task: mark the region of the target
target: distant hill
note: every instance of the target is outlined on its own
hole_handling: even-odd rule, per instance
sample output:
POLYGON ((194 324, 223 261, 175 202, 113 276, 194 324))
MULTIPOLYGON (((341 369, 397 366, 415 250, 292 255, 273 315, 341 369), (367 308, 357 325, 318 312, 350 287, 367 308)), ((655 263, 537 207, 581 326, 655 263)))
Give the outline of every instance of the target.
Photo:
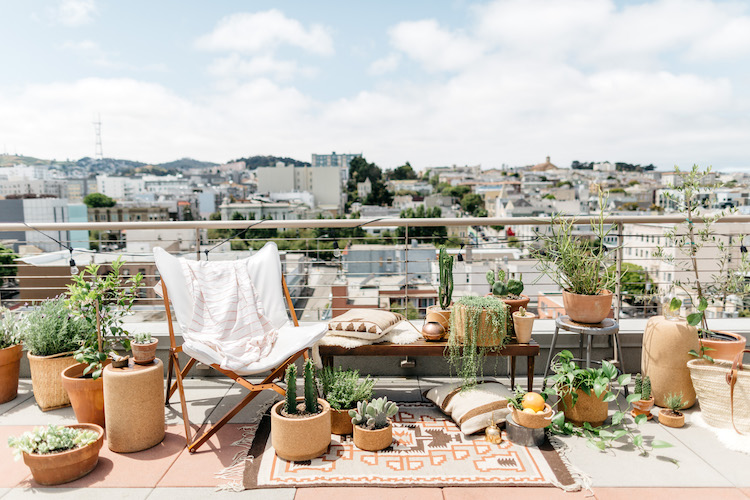
POLYGON ((35 165, 49 165, 51 164, 71 166, 75 163, 68 161, 62 161, 39 159, 37 158, 19 155, 0 154, 0 167, 8 167, 20 164, 32 166, 35 165))
POLYGON ((259 167, 274 166, 278 162, 283 162, 288 165, 290 164, 296 166, 310 166, 310 162, 305 162, 286 157, 266 156, 253 156, 251 157, 234 159, 229 163, 233 162, 244 161, 248 169, 255 169, 259 167))
POLYGON ((189 158, 183 158, 181 159, 165 163, 158 164, 154 166, 169 170, 185 170, 193 168, 209 168, 214 167, 218 165, 217 163, 207 162, 200 161, 189 158))

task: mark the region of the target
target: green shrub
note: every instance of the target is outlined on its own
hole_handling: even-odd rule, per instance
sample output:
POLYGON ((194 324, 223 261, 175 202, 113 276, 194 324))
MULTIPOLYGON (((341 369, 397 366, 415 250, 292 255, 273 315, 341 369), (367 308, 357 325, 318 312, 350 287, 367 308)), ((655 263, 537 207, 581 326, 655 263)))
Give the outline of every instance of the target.
POLYGON ((355 407, 358 401, 369 400, 372 398, 372 391, 375 381, 369 376, 360 381, 358 370, 342 370, 340 366, 336 368, 330 367, 325 367, 320 373, 320 383, 323 396, 332 408, 336 410, 347 410, 355 407))
POLYGON ((77 448, 82 448, 96 441, 99 436, 96 431, 53 425, 45 427, 38 427, 31 431, 26 432, 18 437, 8 437, 8 446, 13 448, 16 460, 20 459, 23 451, 29 454, 46 454, 57 453, 77 448))
POLYGON ((32 355, 41 356, 47 356, 74 351, 79 347, 82 340, 93 333, 89 323, 73 316, 69 310, 63 297, 59 297, 45 301, 26 315, 24 325, 23 340, 27 349, 32 355))
POLYGON ((18 344, 21 342, 21 338, 23 319, 17 314, 12 313, 8 309, 0 307, 0 314, 2 318, 0 321, 0 349, 4 349, 18 344))

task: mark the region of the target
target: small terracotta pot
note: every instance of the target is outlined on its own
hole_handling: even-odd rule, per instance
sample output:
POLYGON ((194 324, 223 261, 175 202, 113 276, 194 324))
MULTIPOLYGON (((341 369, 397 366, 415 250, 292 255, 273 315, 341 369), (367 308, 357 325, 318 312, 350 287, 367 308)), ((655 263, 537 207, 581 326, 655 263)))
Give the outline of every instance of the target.
POLYGON ((606 421, 608 414, 608 403, 603 401, 604 393, 598 399, 593 392, 589 396, 580 389, 576 391, 578 395, 575 406, 572 402, 572 394, 568 394, 563 397, 563 406, 558 408, 564 412, 565 420, 570 422, 577 426, 582 426, 585 421, 595 427, 601 426, 606 421))
POLYGON ((665 426, 675 428, 680 428, 684 426, 685 421, 685 417, 683 413, 681 413, 678 415, 674 414, 671 410, 664 408, 659 411, 659 415, 658 417, 659 423, 665 426))
POLYGON ((47 356, 37 356, 27 352, 32 382, 32 389, 35 400, 40 409, 44 411, 70 406, 70 400, 66 391, 62 385, 61 372, 66 368, 77 363, 71 353, 63 353, 47 356))
POLYGON ((349 415, 349 410, 338 410, 331 408, 331 433, 337 435, 351 435, 353 432, 353 425, 351 421, 351 417, 349 415))
POLYGON ((421 332, 426 341, 440 341, 444 337, 445 333, 445 329, 439 322, 435 321, 426 321, 423 327, 421 332))
POLYGON ((533 325, 536 315, 527 311, 525 316, 521 316, 519 312, 514 312, 512 316, 513 320, 516 339, 517 343, 522 344, 527 344, 530 342, 533 325))
POLYGON ((705 354, 713 358, 733 362, 737 355, 745 349, 747 339, 741 335, 735 333, 723 331, 716 331, 716 333, 735 338, 734 340, 707 339, 699 338, 700 345, 714 349, 705 351, 705 354))
POLYGON ((586 295, 576 294, 563 290, 562 294, 565 311, 572 321, 587 324, 597 324, 603 321, 610 313, 613 296, 612 292, 605 290, 601 290, 598 295, 586 295))
MULTIPOLYGON (((323 409, 320 413, 304 418, 292 418, 283 416, 280 412, 286 401, 280 401, 273 406, 271 413, 271 433, 272 445, 278 457, 288 461, 302 461, 311 460, 322 455, 327 451, 331 441, 331 412, 330 405, 324 399, 318 399, 318 403, 323 409)), ((298 398, 298 401, 303 401, 303 398, 298 398)))
POLYGON ((434 321, 440 323, 443 327, 446 335, 450 330, 450 323, 451 309, 442 309, 438 306, 429 306, 426 310, 427 313, 424 321, 429 322, 434 321))
POLYGON ((16 398, 18 390, 18 385, 20 366, 20 362, 23 347, 20 343, 0 350, 0 403, 4 403, 12 400, 16 398))
POLYGON ((549 404, 545 404, 545 408, 543 413, 534 413, 536 414, 527 413, 514 407, 512 404, 508 404, 508 407, 511 411, 513 415, 513 421, 520 426, 532 429, 544 428, 550 425, 555 412, 552 409, 549 404))
POLYGON ((135 363, 141 365, 149 364, 155 359, 156 351, 158 343, 158 339, 153 339, 153 341, 149 343, 143 344, 131 342, 131 349, 135 363))
POLYGON ((651 420, 653 417, 651 410, 654 405, 654 397, 652 396, 647 400, 638 400, 632 402, 633 409, 631 410, 631 414, 634 418, 639 415, 647 415, 647 420, 651 420))
POLYGON ((355 446, 366 451, 379 451, 391 446, 392 440, 392 429, 393 427, 389 419, 389 425, 383 429, 367 430, 360 426, 354 426, 353 438, 355 446))
MULTIPOLYGON (((63 386, 68 393, 74 412, 79 423, 92 423, 104 427, 105 423, 104 401, 103 390, 103 381, 102 376, 95 380, 91 378, 84 378, 82 374, 87 365, 80 362, 65 369, 61 374, 63 386)), ((110 364, 108 360, 105 364, 110 364)))
POLYGON ((529 301, 530 303, 530 298, 522 293, 519 299, 502 298, 501 300, 509 306, 509 314, 513 315, 512 314, 520 310, 520 306, 521 307, 527 308, 529 301))
POLYGON ((100 435, 95 442, 84 447, 57 453, 43 455, 23 453, 24 462, 30 469, 34 480, 41 485, 55 485, 70 482, 85 476, 95 468, 98 462, 100 450, 104 440, 104 431, 100 426, 93 424, 74 424, 66 427, 96 431, 100 435))

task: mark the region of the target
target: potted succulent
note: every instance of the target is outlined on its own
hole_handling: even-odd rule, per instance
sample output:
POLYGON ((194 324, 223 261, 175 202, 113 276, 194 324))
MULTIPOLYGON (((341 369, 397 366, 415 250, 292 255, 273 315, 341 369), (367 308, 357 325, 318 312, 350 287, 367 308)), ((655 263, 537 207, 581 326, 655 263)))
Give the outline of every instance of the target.
POLYGON ((511 411, 515 423, 523 427, 536 429, 543 428, 550 426, 554 412, 549 404, 547 404, 544 398, 541 394, 533 392, 526 392, 516 388, 515 395, 509 399, 508 407, 511 411))
POLYGON ((684 426, 685 420, 685 415, 679 410, 683 410, 684 405, 681 394, 676 394, 672 393, 667 395, 665 400, 666 406, 659 411, 659 423, 665 426, 675 428, 680 428, 684 426))
POLYGON ((359 379, 359 372, 355 370, 344 370, 340 367, 334 368, 327 365, 320 373, 320 387, 324 398, 329 404, 331 408, 331 433, 338 435, 347 435, 353 433, 353 428, 349 414, 349 410, 355 408, 357 402, 362 400, 369 401, 372 397, 372 391, 375 381, 369 376, 362 380, 359 379))
POLYGON ((542 246, 533 251, 532 255, 538 259, 538 268, 561 288, 565 311, 572 321, 588 324, 600 323, 610 314, 613 296, 611 290, 615 281, 615 273, 611 268, 612 250, 605 247, 604 242, 613 227, 606 223, 606 216, 604 212, 605 200, 601 193, 599 197, 600 210, 597 216, 592 217, 590 226, 594 237, 594 243, 574 235, 575 220, 563 218, 559 213, 552 217, 550 231, 546 233, 536 232, 542 246))
POLYGON ((451 325, 446 353, 450 367, 455 368, 462 381, 462 388, 467 389, 474 387, 482 376, 484 358, 487 352, 502 349, 507 343, 509 339, 507 326, 508 320, 507 303, 488 297, 464 296, 453 305, 451 317, 451 325))
POLYGON ((82 319, 73 316, 67 306, 64 298, 62 296, 47 300, 24 315, 23 338, 29 362, 34 397, 42 412, 70 405, 70 400, 66 391, 62 385, 61 372, 68 367, 77 363, 72 353, 79 347, 81 339, 91 334, 90 325, 82 319))
POLYGON ((349 411, 354 428, 353 437, 355 446, 366 451, 380 451, 390 446, 392 442, 392 425, 391 418, 397 414, 399 409, 395 403, 388 401, 386 397, 381 397, 370 402, 363 401, 357 402, 357 408, 349 411))
POLYGON ((76 424, 68 426, 61 426, 51 425, 47 427, 39 427, 18 437, 9 437, 8 442, 9 446, 14 449, 17 461, 22 457, 25 463, 30 469, 34 480, 41 485, 55 485, 69 482, 81 478, 93 470, 97 464, 104 437, 104 431, 100 426, 93 424, 76 424))
POLYGON ((326 453, 331 440, 331 416, 330 405, 323 399, 317 397, 314 366, 312 360, 306 360, 304 367, 304 398, 296 398, 296 380, 297 372, 296 365, 292 364, 288 366, 285 374, 287 386, 285 399, 275 404, 271 411, 271 431, 272 445, 278 457, 288 461, 301 461, 310 460, 326 453))
POLYGON ((654 405, 654 398, 651 392, 651 381, 648 375, 642 376, 640 373, 635 376, 634 388, 634 392, 640 396, 639 399, 632 401, 633 408, 631 411, 631 415, 635 417, 639 415, 646 415, 647 420, 651 420, 653 417, 651 410, 654 405))
POLYGON ((0 403, 4 403, 12 400, 17 396, 18 390, 18 383, 20 368, 20 360, 22 355, 21 332, 21 320, 14 314, 5 308, 0 308, 0 314, 2 317, 0 320, 0 403))
POLYGON ((69 285, 67 304, 73 315, 88 323, 91 333, 82 339, 81 344, 74 356, 78 363, 65 369, 62 373, 63 385, 69 395, 77 420, 81 423, 94 423, 104 427, 104 409, 103 386, 101 376, 104 366, 110 362, 108 353, 114 350, 118 342, 122 342, 126 349, 130 348, 128 333, 122 326, 122 319, 130 310, 136 297, 136 291, 143 279, 140 273, 125 281, 125 287, 121 281, 120 272, 124 262, 119 258, 112 263, 112 271, 103 276, 99 274, 100 265, 91 264, 80 274, 73 276, 73 283, 69 285))
MULTIPOLYGON (((440 248, 438 257, 439 277, 439 283, 438 294, 439 304, 435 306, 428 306, 425 320, 425 324, 433 322, 440 324, 443 330, 443 334, 448 333, 450 328, 451 307, 453 288, 453 270, 454 260, 453 256, 448 255, 446 248, 444 246, 440 248)), ((426 335, 427 340, 439 340, 443 336, 436 333, 431 335, 426 335)))
POLYGON ((136 364, 144 365, 153 362, 156 356, 156 351, 158 343, 158 339, 152 337, 151 333, 140 333, 134 335, 131 341, 130 345, 134 360, 136 364))
POLYGON ((490 287, 492 296, 502 300, 510 307, 510 314, 519 311, 521 307, 527 307, 530 300, 528 296, 522 294, 524 287, 522 280, 522 276, 517 279, 508 279, 505 272, 501 269, 498 269, 496 278, 495 272, 491 270, 486 273, 486 279, 490 287))
POLYGON ((536 315, 527 311, 522 305, 518 311, 512 313, 515 335, 517 343, 523 344, 527 344, 530 342, 533 325, 536 315))

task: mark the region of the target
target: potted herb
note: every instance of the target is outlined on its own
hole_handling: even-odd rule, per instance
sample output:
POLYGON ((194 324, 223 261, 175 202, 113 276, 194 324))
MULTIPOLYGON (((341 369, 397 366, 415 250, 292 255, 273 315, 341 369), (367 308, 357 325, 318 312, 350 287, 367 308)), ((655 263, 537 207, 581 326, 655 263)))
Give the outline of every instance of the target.
POLYGON ((66 390, 62 387, 61 372, 68 367, 77 363, 72 353, 79 347, 81 339, 91 334, 89 324, 80 318, 74 317, 68 308, 64 298, 62 296, 47 300, 24 315, 23 338, 29 362, 34 397, 41 410, 46 411, 70 405, 70 400, 66 390))
POLYGON ((601 208, 597 216, 592 218, 590 226, 594 237, 593 242, 574 236, 575 220, 563 218, 559 213, 553 216, 550 223, 550 231, 545 233, 536 232, 542 246, 531 253, 538 260, 538 268, 559 286, 561 287, 565 311, 572 321, 588 324, 600 323, 609 315, 613 297, 611 290, 615 281, 615 274, 611 269, 612 251, 603 244, 612 229, 606 222, 604 210, 605 200, 600 193, 599 202, 601 208))
POLYGON ((141 333, 133 335, 130 345, 134 360, 136 364, 144 365, 153 362, 156 356, 156 351, 158 343, 158 339, 152 337, 151 333, 141 333))
MULTIPOLYGON (((435 306, 428 306, 425 320, 426 324, 432 322, 439 323, 443 329, 443 334, 448 333, 450 328, 450 322, 453 287, 453 270, 454 260, 453 256, 448 255, 446 248, 444 246, 440 248, 438 257, 439 277, 439 283, 438 294, 439 304, 435 306)), ((434 338, 438 335, 433 335, 427 340, 438 340, 443 337, 434 338)))
POLYGON ((641 375, 640 373, 635 376, 634 388, 634 392, 639 395, 639 399, 635 400, 632 403, 633 409, 630 414, 634 417, 640 415, 646 415, 648 421, 653 418, 651 411, 654 405, 654 398, 651 392, 651 381, 649 375, 641 375))
POLYGON ((372 391, 375 381, 369 376, 362 380, 359 379, 359 372, 355 370, 343 370, 339 367, 325 367, 320 373, 320 384, 323 397, 329 404, 331 408, 331 433, 338 435, 353 434, 353 428, 349 414, 349 410, 355 408, 357 401, 369 401, 372 397, 372 391))
POLYGON ((451 325, 446 352, 450 366, 455 369, 462 380, 462 388, 467 389, 474 387, 477 383, 478 378, 482 376, 484 358, 487 352, 502 349, 507 343, 509 339, 507 327, 508 320, 507 305, 503 302, 490 297, 464 296, 453 305, 451 317, 451 325))
POLYGON ((9 446, 14 449, 17 460, 22 457, 25 463, 30 469, 34 480, 41 485, 55 485, 69 482, 81 478, 93 470, 97 464, 104 437, 104 431, 100 426, 92 424, 75 424, 77 425, 39 427, 18 437, 9 437, 8 442, 9 446))
POLYGON ((395 403, 388 401, 386 397, 381 397, 370 402, 363 401, 357 402, 357 408, 349 411, 354 428, 353 437, 355 446, 366 451, 380 451, 390 446, 392 442, 392 425, 391 418, 397 414, 399 409, 395 403))
POLYGON ((0 314, 2 317, 0 320, 0 403, 4 403, 12 400, 16 398, 18 391, 18 383, 20 368, 20 361, 22 353, 20 318, 5 308, 0 308, 0 314))
POLYGON ((515 334, 517 343, 524 344, 528 344, 530 341, 534 322, 536 315, 527 311, 522 305, 518 311, 512 313, 515 334))
POLYGON ((312 360, 306 360, 304 367, 304 398, 296 398, 296 378, 297 372, 296 365, 292 364, 288 366, 285 374, 287 385, 286 398, 272 406, 271 415, 271 431, 272 445, 278 457, 288 461, 301 461, 310 460, 324 454, 327 450, 331 440, 331 416, 330 405, 323 399, 317 397, 314 366, 312 360))
POLYGON ((501 269, 498 269, 496 278, 495 272, 491 270, 486 273, 486 279, 490 287, 492 296, 502 300, 510 307, 510 314, 519 311, 521 307, 527 307, 530 300, 528 296, 522 294, 524 287, 522 280, 522 276, 518 279, 508 279, 505 272, 501 269))
POLYGON ((667 406, 659 411, 659 423, 665 426, 675 428, 680 428, 684 426, 685 420, 685 415, 679 410, 682 410, 684 406, 682 395, 671 393, 666 396, 665 405, 667 406))

